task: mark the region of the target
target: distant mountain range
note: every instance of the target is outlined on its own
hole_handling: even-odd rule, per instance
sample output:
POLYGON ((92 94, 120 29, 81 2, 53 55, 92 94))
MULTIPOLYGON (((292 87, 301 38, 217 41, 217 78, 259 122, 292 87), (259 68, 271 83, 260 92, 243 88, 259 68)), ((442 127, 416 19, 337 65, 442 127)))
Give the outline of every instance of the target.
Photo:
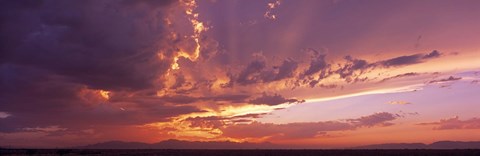
POLYGON ((398 143, 382 144, 368 145, 364 146, 354 147, 354 149, 480 149, 480 141, 472 142, 452 141, 438 141, 440 142, 435 142, 431 144, 415 143, 398 143))
POLYGON ((285 148, 284 146, 273 144, 268 142, 262 143, 253 143, 245 142, 241 143, 226 141, 213 141, 209 142, 191 141, 184 141, 171 139, 171 140, 162 141, 157 143, 149 144, 148 143, 132 142, 112 141, 94 144, 89 145, 77 148, 88 149, 278 149, 285 148))
MULTIPOLYGON (((214 141, 208 142, 192 141, 188 141, 176 140, 173 139, 150 144, 146 143, 134 142, 112 141, 100 143, 79 147, 77 148, 84 149, 302 149, 298 147, 293 147, 285 145, 281 145, 273 144, 268 142, 262 143, 253 143, 245 142, 241 143, 226 141, 214 141)), ((430 144, 416 143, 400 143, 378 144, 354 147, 346 149, 480 149, 480 141, 476 142, 447 141, 446 141, 441 141, 430 144)), ((316 149, 313 147, 309 147, 306 149, 316 149)), ((318 147, 319 150, 323 147, 318 147)))

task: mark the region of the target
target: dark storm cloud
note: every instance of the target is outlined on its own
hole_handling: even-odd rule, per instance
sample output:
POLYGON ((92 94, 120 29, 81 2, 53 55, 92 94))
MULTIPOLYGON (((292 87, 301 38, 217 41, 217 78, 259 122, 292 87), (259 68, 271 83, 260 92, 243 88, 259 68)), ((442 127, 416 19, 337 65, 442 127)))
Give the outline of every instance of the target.
POLYGON ((249 101, 249 103, 254 104, 263 104, 273 106, 273 105, 277 105, 285 103, 299 103, 304 102, 304 100, 292 99, 288 99, 278 94, 269 95, 265 93, 263 93, 261 97, 256 98, 249 101))
POLYGON ((142 89, 152 86, 154 80, 166 71, 170 62, 157 60, 156 56, 159 47, 152 46, 164 39, 165 29, 164 25, 153 20, 155 16, 163 14, 162 7, 166 7, 172 2, 168 1, 161 2, 145 1, 125 1, 125 3, 113 3, 109 1, 41 1, 34 3, 30 1, 3 1, 1 33, 3 62, 32 66, 51 71, 55 74, 62 75, 72 81, 85 84, 95 88, 99 88, 111 90, 126 89, 142 89))
MULTIPOLYGON (((167 120, 168 118, 182 114, 202 111, 193 106, 187 106, 165 105, 169 103, 190 103, 196 100, 183 97, 170 97, 163 99, 154 97, 156 90, 163 87, 158 78, 165 74, 170 65, 172 60, 159 60, 157 54, 161 48, 163 53, 167 57, 172 56, 173 48, 169 46, 170 42, 166 37, 169 32, 163 20, 169 8, 177 5, 172 1, 156 1, 152 0, 100 1, 92 0, 78 1, 20 0, 18 1, 0 1, 0 47, 1 51, 0 64, 0 111, 8 112, 10 116, 0 121, 0 131, 5 132, 19 131, 26 127, 45 127, 56 125, 67 128, 76 127, 102 125, 135 125, 167 120), (101 89, 114 92, 111 101, 104 100, 97 92, 101 89)), ((186 83, 179 75, 175 87, 180 87, 186 83)))
POLYGON ((71 82, 64 80, 64 77, 55 75, 48 71, 43 70, 28 66, 20 66, 9 64, 4 64, 0 66, 1 79, 0 100, 0 108, 12 115, 0 121, 0 132, 10 132, 21 131, 26 127, 45 127, 53 125, 58 125, 67 128, 73 128, 98 125, 120 125, 141 124, 159 121, 164 121, 168 118, 182 114, 194 112, 201 112, 201 110, 191 106, 165 106, 163 101, 156 100, 140 99, 134 96, 129 99, 118 101, 103 101, 95 94, 86 96, 81 93, 87 89, 84 85, 71 82), (97 96, 97 98, 90 98, 87 96, 97 96))

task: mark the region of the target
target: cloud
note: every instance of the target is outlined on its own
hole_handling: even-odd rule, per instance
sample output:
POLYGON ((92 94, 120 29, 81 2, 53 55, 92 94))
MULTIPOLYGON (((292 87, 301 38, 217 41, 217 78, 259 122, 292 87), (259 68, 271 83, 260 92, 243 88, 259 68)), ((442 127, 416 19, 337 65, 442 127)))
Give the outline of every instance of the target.
POLYGON ((247 100, 250 96, 251 95, 239 94, 222 94, 224 95, 206 96, 198 97, 182 95, 175 95, 169 96, 169 95, 158 98, 160 102, 161 101, 167 102, 175 104, 189 104, 197 102, 206 101, 223 102, 236 103, 240 103, 247 102, 247 100))
POLYGON ((412 104, 410 102, 404 101, 389 101, 388 104, 397 105, 403 105, 412 104))
POLYGON ((12 115, 11 114, 7 112, 0 112, 0 119, 3 119, 8 117, 12 115))
POLYGON ((248 122, 248 123, 252 122, 252 119, 259 118, 264 115, 269 114, 267 113, 252 113, 248 114, 240 115, 229 117, 216 116, 196 117, 190 117, 184 120, 190 123, 189 127, 195 128, 199 128, 216 129, 230 125, 227 123, 231 122, 236 123, 241 123, 248 122))
POLYGON ((260 83, 267 83, 281 80, 295 76, 295 72, 298 66, 298 63, 292 59, 285 59, 280 65, 269 68, 265 59, 262 55, 261 57, 252 61, 240 72, 236 78, 236 82, 241 85, 246 85, 260 83))
MULTIPOLYGON (((310 62, 307 66, 300 66, 298 62, 291 59, 285 59, 280 65, 270 67, 263 53, 255 55, 255 59, 250 62, 246 67, 241 70, 238 74, 230 73, 230 81, 227 86, 232 87, 234 82, 243 86, 247 86, 253 84, 258 84, 267 83, 284 80, 292 79, 294 83, 285 82, 285 86, 290 85, 294 88, 302 86, 312 87, 334 88, 338 85, 335 84, 321 84, 322 80, 332 76, 337 75, 347 83, 367 81, 373 79, 366 76, 365 75, 379 68, 389 68, 415 64, 424 62, 430 59, 436 58, 441 56, 441 53, 436 50, 426 54, 418 54, 401 56, 385 60, 382 60, 371 63, 366 60, 355 58, 349 55, 344 57, 345 63, 337 63, 338 67, 334 67, 326 61, 326 55, 312 49, 302 51, 311 55, 310 62), (302 72, 300 67, 304 67, 302 72)), ((392 79, 410 76, 415 76, 420 74, 413 72, 411 72, 382 79, 380 82, 384 82, 392 79)))
POLYGON ((423 56, 422 59, 427 59, 436 58, 441 56, 441 53, 439 51, 435 50, 430 53, 423 56))
POLYGON ((394 120, 400 117, 399 115, 385 112, 380 112, 354 119, 348 119, 344 121, 333 121, 311 122, 304 122, 281 124, 254 122, 247 124, 238 124, 232 125, 222 129, 223 135, 227 137, 238 138, 255 138, 268 137, 291 138, 309 138, 314 137, 320 134, 325 134, 325 132, 336 131, 352 130, 363 127, 384 126, 390 126, 394 124, 389 122, 394 120))
POLYGON ((453 81, 461 80, 462 78, 463 77, 458 77, 450 76, 450 77, 442 79, 434 80, 428 82, 429 84, 434 83, 439 83, 453 81))
POLYGON ((238 83, 242 85, 250 84, 259 82, 262 79, 259 79, 259 76, 264 68, 266 68, 266 63, 264 59, 259 59, 252 61, 245 69, 240 72, 236 81, 238 83))
POLYGON ((41 127, 29 128, 29 127, 21 129, 27 131, 32 131, 37 132, 35 131, 45 132, 49 132, 64 131, 68 129, 66 128, 61 128, 60 126, 56 125, 55 126, 41 127))
POLYGON ((211 116, 207 117, 191 117, 184 120, 190 122, 190 127, 208 128, 219 128, 223 126, 225 124, 223 120, 226 120, 226 118, 214 116, 211 116))
MULTIPOLYGON (((249 124, 269 111, 276 109, 282 104, 304 102, 284 90, 294 87, 311 89, 307 87, 335 88, 344 85, 336 79, 349 83, 370 80, 363 75, 377 68, 389 68, 423 62, 441 56, 440 52, 402 56, 372 63, 365 59, 352 57, 355 53, 331 53, 309 49, 300 53, 284 52, 299 47, 293 44, 290 48, 272 50, 268 45, 283 47, 276 39, 267 42, 249 39, 246 43, 239 38, 250 33, 238 34, 229 26, 228 33, 219 25, 214 25, 207 35, 218 33, 228 34, 229 38, 216 41, 218 35, 207 36, 203 31, 209 28, 206 23, 199 21, 198 17, 207 19, 208 14, 197 14, 201 9, 191 2, 172 0, 123 0, 119 1, 107 0, 98 1, 90 0, 68 2, 62 1, 43 0, 27 1, 0 1, 0 10, 0 96, 0 133, 46 133, 58 129, 66 129, 61 132, 69 135, 89 128, 97 134, 100 126, 115 127, 129 127, 127 132, 144 133, 130 128, 147 124, 174 122, 178 117, 192 116, 189 120, 194 127, 203 125, 207 128, 221 128, 233 123, 249 124), (196 114, 229 114, 224 116, 203 118, 195 117, 196 114), (346 56, 342 60, 327 59, 327 53, 333 57, 346 56), (252 59, 250 54, 263 51, 252 59), (246 109, 237 112, 230 109, 246 109)), ((262 127, 279 127, 294 136, 319 134, 323 133, 321 127, 340 127, 344 126, 348 129, 364 126, 382 126, 376 121, 390 119, 387 114, 378 114, 369 118, 313 123, 297 123, 314 129, 303 135, 286 125, 255 123, 262 127)), ((281 3, 273 2, 269 7, 268 19, 274 17, 275 8, 281 3)), ((107 128, 102 131, 108 135, 115 133, 120 138, 124 132, 109 132, 107 128)), ((288 39, 296 39, 285 34, 274 32, 288 39)), ((262 26, 261 22, 251 27, 255 30, 262 26)), ((214 24, 219 19, 208 19, 214 24)), ((260 39, 266 39, 267 35, 260 35, 260 39)), ((282 131, 270 130, 277 134, 282 131)), ((171 134, 165 135, 169 137, 176 137, 171 134)), ((386 122, 382 125, 386 126, 390 123, 386 122)))
POLYGON ((234 116, 231 118, 259 118, 263 116, 263 115, 267 115, 269 113, 251 113, 242 115, 234 116))
POLYGON ((326 55, 324 54, 320 54, 319 52, 315 51, 314 52, 312 58, 312 59, 309 66, 308 66, 307 70, 304 71, 302 75, 305 76, 309 76, 319 72, 322 70, 324 70, 328 69, 330 65, 327 63, 325 59, 326 55))
POLYGON ((436 50, 435 50, 430 53, 424 55, 420 54, 417 54, 402 56, 397 57, 382 61, 378 62, 378 64, 382 66, 387 68, 390 67, 401 66, 415 64, 424 62, 426 60, 439 57, 442 54, 436 50))
POLYGON ((421 75, 419 73, 413 72, 407 72, 409 73, 405 73, 397 75, 390 77, 385 78, 380 81, 381 82, 389 81, 390 80, 394 79, 408 77, 421 75))
MULTIPOLYGON (((370 80, 367 76, 363 76, 377 68, 385 68, 398 67, 402 66, 415 64, 424 62, 430 59, 436 58, 441 56, 441 53, 435 50, 430 53, 426 54, 417 54, 397 57, 385 60, 381 60, 376 62, 370 63, 366 60, 355 58, 349 55, 344 57, 345 63, 338 63, 338 68, 335 68, 329 65, 326 61, 326 55, 320 53, 312 49, 313 56, 309 66, 301 75, 300 78, 304 78, 307 76, 317 76, 313 74, 320 73, 316 79, 309 77, 303 79, 303 83, 311 87, 320 86, 324 88, 325 84, 318 85, 322 79, 332 76, 334 74, 336 74, 347 83, 365 81, 370 80)), ((418 75, 418 73, 410 72, 382 79, 380 82, 384 82, 388 80, 409 76, 413 76, 418 75)))
POLYGON ((380 64, 385 67, 389 67, 396 66, 406 65, 420 63, 421 61, 422 55, 418 54, 416 54, 414 55, 402 56, 386 60, 381 62, 380 64))
POLYGON ((274 80, 281 80, 287 78, 293 77, 298 66, 298 63, 295 61, 291 59, 287 59, 283 61, 283 62, 279 67, 273 67, 279 71, 274 75, 274 80))
MULTIPOLYGON (((9 133, 35 127, 45 127, 56 125, 70 129, 102 125, 136 125, 167 120, 171 117, 191 113, 204 111, 194 106, 181 105, 197 100, 184 96, 169 96, 163 99, 156 96, 157 89, 165 89, 165 77, 169 74, 174 55, 178 52, 178 43, 184 40, 170 38, 174 32, 165 19, 172 14, 171 9, 179 7, 177 1, 151 1, 147 0, 137 1, 87 1, 65 2, 44 0, 46 1, 1 1, 0 25, 1 43, 9 43, 0 46, 2 52, 0 60, 0 108, 11 115, 1 119, 0 131, 9 133), (109 92, 109 99, 102 98, 101 91, 109 92)), ((176 84, 172 88, 182 90, 189 82, 182 74, 177 74, 176 84)))
POLYGON ((281 1, 279 0, 274 1, 276 2, 271 2, 267 4, 267 9, 265 13, 264 14, 264 18, 270 19, 271 20, 275 20, 277 17, 278 16, 273 13, 274 9, 278 7, 281 3, 281 1))
POLYGON ((173 74, 175 75, 175 83, 169 88, 174 89, 175 89, 179 88, 183 86, 187 83, 184 75, 180 73, 173 74))
POLYGON ((262 104, 271 105, 269 106, 277 105, 285 103, 300 103, 306 101, 304 100, 292 99, 288 99, 278 94, 269 95, 265 93, 263 93, 261 97, 256 98, 249 101, 248 103, 253 104, 262 104))
POLYGON ((161 98, 168 102, 178 104, 187 104, 196 102, 200 100, 201 99, 199 99, 195 97, 188 96, 182 95, 177 95, 173 96, 165 96, 161 98))
POLYGON ((27 1, 20 1, 16 2, 5 2, 7 6, 11 6, 5 15, 16 14, 14 21, 11 16, 0 18, 4 24, 0 30, 3 35, 2 39, 8 39, 10 44, 3 44, 7 58, 2 62, 20 65, 33 66, 37 68, 47 70, 58 75, 64 76, 67 80, 84 84, 94 88, 100 88, 108 90, 136 90, 148 88, 154 85, 157 78, 161 75, 165 74, 171 61, 156 59, 158 50, 154 46, 160 41, 164 41, 167 32, 165 26, 152 20, 161 17, 156 15, 164 15, 167 7, 171 5, 173 1, 158 2, 146 1, 115 3, 108 1, 85 3, 87 2, 75 2, 71 3, 50 1, 41 1, 32 5, 27 1), (32 7, 29 11, 22 11, 23 4, 32 7), (92 9, 86 13, 82 13, 87 7, 92 9), (118 13, 119 9, 123 13, 118 13))
POLYGON ((434 129, 437 130, 442 130, 461 129, 480 129, 480 119, 478 118, 473 118, 466 120, 460 120, 458 116, 453 116, 455 117, 444 119, 439 120, 441 121, 436 122, 422 123, 417 124, 420 125, 425 125, 423 126, 431 125, 435 126, 434 129))
POLYGON ((229 102, 236 103, 246 102, 246 101, 250 96, 251 95, 241 94, 222 94, 224 95, 220 95, 208 97, 202 98, 206 100, 219 101, 229 102))
POLYGON ((346 120, 349 121, 352 125, 353 123, 356 127, 360 127, 364 126, 366 127, 379 126, 377 125, 384 126, 389 126, 394 124, 392 123, 390 123, 386 121, 391 121, 397 118, 401 117, 401 116, 397 114, 393 114, 385 112, 379 112, 381 113, 377 113, 367 116, 363 116, 359 118, 355 119, 350 119, 346 120))
POLYGON ((339 69, 335 72, 339 74, 341 78, 345 79, 348 82, 352 82, 352 77, 356 78, 353 80, 360 80, 359 77, 362 74, 368 69, 374 66, 373 64, 369 64, 366 60, 356 59, 350 56, 345 56, 344 58, 347 62, 339 69), (354 73, 357 71, 359 71, 359 73, 354 73))

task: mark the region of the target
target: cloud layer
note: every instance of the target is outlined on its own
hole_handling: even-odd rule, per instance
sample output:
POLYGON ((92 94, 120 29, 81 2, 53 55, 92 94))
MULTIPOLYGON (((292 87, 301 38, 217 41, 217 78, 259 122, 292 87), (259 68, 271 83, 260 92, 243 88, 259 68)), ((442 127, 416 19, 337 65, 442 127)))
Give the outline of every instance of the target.
MULTIPOLYGON (((441 59, 449 59, 449 48, 430 46, 426 48, 416 45, 416 49, 397 48, 389 43, 379 43, 383 49, 354 47, 358 44, 369 47, 364 38, 378 39, 378 37, 366 37, 361 34, 378 35, 375 19, 384 19, 375 10, 393 16, 390 4, 381 3, 374 9, 362 9, 354 2, 349 3, 303 2, 297 4, 307 9, 292 8, 291 2, 258 2, 235 4, 226 1, 128 0, 93 0, 71 1, 45 0, 19 0, 15 1, 0 1, 0 137, 14 142, 25 137, 33 136, 51 141, 53 146, 65 139, 82 139, 104 140, 119 138, 125 140, 146 140, 175 138, 197 140, 231 139, 235 140, 275 138, 301 139, 323 135, 332 131, 342 131, 394 125, 393 121, 402 115, 383 112, 357 118, 327 121, 278 124, 256 121, 272 112, 303 104, 310 98, 349 94, 385 87, 398 87, 407 77, 431 76, 407 67, 422 66, 441 59), (327 12, 324 17, 316 16, 318 10, 333 10, 322 7, 338 4, 338 13, 327 12), (356 9, 363 10, 365 17, 352 19, 350 15, 358 13, 356 9), (317 6, 324 9, 310 7, 317 6)), ((441 83, 459 80, 463 77, 450 76, 442 79, 431 79, 425 83, 441 83)), ((430 124, 442 125, 452 122, 466 124, 472 127, 473 121, 461 121, 452 119, 430 124)), ((387 39, 393 44, 411 37, 400 35, 399 39, 387 39)), ((391 28, 377 28, 386 32, 397 31, 397 26, 391 28)), ((391 104, 408 104, 403 101, 392 101, 391 104)))

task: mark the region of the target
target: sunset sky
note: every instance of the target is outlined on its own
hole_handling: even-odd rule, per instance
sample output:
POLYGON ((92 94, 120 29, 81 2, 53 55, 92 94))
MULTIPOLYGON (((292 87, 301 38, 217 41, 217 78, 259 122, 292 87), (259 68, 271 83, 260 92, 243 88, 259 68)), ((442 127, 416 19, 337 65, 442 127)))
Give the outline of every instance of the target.
POLYGON ((268 142, 295 147, 322 148, 341 148, 384 143, 430 143, 443 140, 464 141, 480 141, 480 12, 478 0, 202 0, 0 0, 0 146, 27 147, 70 147, 114 140, 153 143, 169 139, 197 141, 268 142))

